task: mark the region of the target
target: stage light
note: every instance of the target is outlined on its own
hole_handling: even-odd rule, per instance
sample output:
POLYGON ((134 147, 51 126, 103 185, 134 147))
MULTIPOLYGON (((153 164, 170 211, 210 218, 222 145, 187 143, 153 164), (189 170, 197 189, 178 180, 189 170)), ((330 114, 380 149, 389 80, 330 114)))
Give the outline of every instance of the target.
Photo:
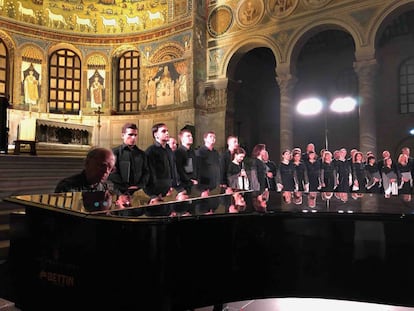
POLYGON ((354 98, 350 97, 341 97, 334 99, 331 105, 330 104, 330 109, 335 112, 341 113, 345 113, 350 112, 354 110, 357 104, 356 100, 354 98))
POLYGON ((297 106, 296 109, 300 114, 307 116, 311 116, 319 114, 322 110, 323 108, 323 104, 321 100, 315 97, 316 98, 307 98, 300 101, 297 106))
MULTIPOLYGON (((296 107, 297 112, 302 115, 307 116, 313 116, 323 112, 324 114, 325 138, 325 149, 328 149, 328 128, 327 115, 328 107, 323 104, 322 100, 317 97, 309 97, 311 98, 306 98, 299 101, 296 107)), ((346 97, 341 97, 335 98, 332 102, 329 107, 330 110, 336 113, 348 113, 354 110, 357 105, 357 100, 349 96, 346 97)))

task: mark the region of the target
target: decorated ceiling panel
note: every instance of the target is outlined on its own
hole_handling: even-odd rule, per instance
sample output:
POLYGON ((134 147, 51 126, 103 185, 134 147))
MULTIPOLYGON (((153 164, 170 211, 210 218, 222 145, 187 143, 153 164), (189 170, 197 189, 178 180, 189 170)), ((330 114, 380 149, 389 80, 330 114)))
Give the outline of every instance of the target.
POLYGON ((28 24, 32 24, 40 28, 49 29, 59 32, 75 32, 83 34, 112 35, 142 32, 154 29, 161 28, 185 18, 191 16, 191 0, 77 0, 0 0, 0 17, 20 23, 28 24))

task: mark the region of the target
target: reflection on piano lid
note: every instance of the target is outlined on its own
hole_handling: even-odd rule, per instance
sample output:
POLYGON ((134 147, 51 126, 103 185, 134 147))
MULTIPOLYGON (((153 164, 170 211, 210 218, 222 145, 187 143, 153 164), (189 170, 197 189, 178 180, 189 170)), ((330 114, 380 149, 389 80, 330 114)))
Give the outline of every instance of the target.
POLYGON ((128 217, 160 217, 208 215, 213 214, 250 213, 266 213, 285 212, 307 214, 329 213, 342 214, 365 214, 369 215, 382 214, 394 214, 398 217, 409 217, 414 214, 414 203, 409 196, 403 194, 387 198, 380 194, 332 193, 318 193, 298 195, 294 193, 283 193, 271 192, 267 194, 259 195, 251 191, 235 191, 227 194, 223 189, 218 188, 210 192, 208 196, 202 196, 200 192, 194 191, 189 195, 182 196, 174 190, 165 196, 154 199, 150 197, 142 190, 137 191, 132 194, 116 195, 106 192, 81 192, 23 195, 12 197, 7 199, 19 203, 28 203, 38 207, 73 213, 79 213, 85 216, 92 215, 128 217))
POLYGON ((202 194, 198 191, 193 191, 190 195, 179 193, 175 190, 173 190, 163 197, 157 197, 153 198, 149 196, 142 190, 135 191, 133 194, 125 194, 117 195, 107 191, 55 193, 46 194, 21 195, 8 198, 8 200, 18 203, 25 203, 37 207, 55 210, 68 213, 77 213, 85 215, 138 216, 146 215, 149 216, 178 216, 183 215, 187 216, 200 213, 203 214, 210 214, 216 211, 219 213, 236 212, 244 211, 246 204, 243 196, 251 191, 226 191, 223 189, 217 188, 209 192, 207 196, 202 194))

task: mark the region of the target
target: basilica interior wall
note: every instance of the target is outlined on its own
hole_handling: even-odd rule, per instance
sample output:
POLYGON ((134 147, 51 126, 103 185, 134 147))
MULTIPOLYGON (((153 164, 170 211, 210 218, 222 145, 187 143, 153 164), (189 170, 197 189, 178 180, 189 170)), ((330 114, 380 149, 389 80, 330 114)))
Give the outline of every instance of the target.
MULTIPOLYGON (((28 119, 48 119, 60 122, 89 125, 94 128, 90 145, 101 145, 109 147, 119 144, 121 125, 126 122, 136 122, 140 129, 140 147, 145 148, 152 143, 151 126, 157 122, 164 122, 169 126, 171 135, 176 136, 181 128, 187 125, 194 126, 194 81, 205 80, 203 65, 205 60, 199 50, 204 48, 202 28, 197 28, 197 39, 193 35, 192 18, 206 13, 195 5, 193 14, 193 1, 140 1, 136 2, 102 1, 98 3, 94 1, 16 1, 0 2, 0 36, 8 49, 9 65, 8 80, 13 81, 6 92, 10 99, 11 106, 8 113, 9 143, 19 138, 19 133, 21 122, 28 119), (58 49, 70 49, 80 58, 82 79, 81 79, 80 102, 67 110, 64 106, 54 106, 49 93, 50 55, 58 49), (139 77, 134 78, 138 81, 139 94, 134 103, 124 107, 130 112, 118 111, 117 61, 125 51, 136 51, 139 55, 139 77), (194 66, 193 55, 197 51, 199 61, 194 66), (97 127, 98 109, 100 121, 97 127)), ((130 87, 137 87, 132 80, 130 87)))
MULTIPOLYGON (((248 52, 258 48, 267 48, 271 50, 276 60, 276 72, 279 67, 288 68, 279 71, 277 78, 282 80, 280 96, 275 103, 280 109, 286 93, 289 115, 295 117, 295 106, 300 95, 294 85, 301 82, 296 70, 298 55, 306 42, 319 33, 328 30, 339 30, 349 34, 354 42, 354 47, 350 55, 334 55, 337 70, 345 62, 348 69, 355 70, 359 65, 366 66, 359 74, 355 71, 357 82, 357 94, 360 105, 352 119, 332 117, 331 124, 339 128, 339 133, 343 124, 353 126, 346 131, 347 135, 337 134, 339 145, 345 144, 351 148, 375 148, 377 143, 379 150, 387 148, 392 149, 398 139, 407 136, 408 129, 413 127, 411 113, 405 114, 399 112, 399 82, 398 73, 399 67, 404 58, 413 57, 411 41, 413 31, 411 22, 404 30, 398 30, 398 21, 392 19, 403 13, 413 9, 414 1, 345 1, 329 0, 277 1, 249 1, 211 1, 209 9, 208 28, 207 69, 208 77, 212 80, 226 76, 230 80, 237 80, 233 68, 248 52), (401 43, 393 42, 394 48, 381 47, 376 40, 384 35, 384 29, 389 26, 385 36, 407 31, 410 38, 401 38, 401 43), (373 64, 378 63, 380 71, 370 76, 373 71, 369 67, 369 63, 373 64), (367 114, 360 109, 371 105, 370 101, 375 101, 372 111, 367 114), (289 76, 299 80, 294 83, 287 83, 288 87, 284 86, 285 81, 289 81, 289 76), (364 125, 375 119, 367 134, 364 125), (372 138, 376 140, 373 145, 362 145, 372 138), (223 16, 222 23, 217 22, 218 16, 223 16), (368 79, 378 80, 379 84, 372 83, 368 79), (389 126, 382 126, 383 122, 389 126)), ((327 80, 326 71, 322 63, 322 67, 313 66, 309 73, 315 85, 326 91, 335 79, 327 80)), ((288 138, 285 142, 277 141, 276 144, 291 147, 305 144, 302 132, 290 132, 289 128, 278 128, 279 132, 284 130, 288 138)), ((324 119, 318 118, 315 123, 308 122, 309 133, 322 123, 324 119)), ((328 57, 322 52, 317 58, 328 57)), ((230 113, 237 116, 237 102, 236 109, 230 113)), ((336 94, 334 86, 332 94, 336 94)), ((324 94, 325 98, 332 95, 324 94)))
MULTIPOLYGON (((399 107, 400 97, 400 70, 401 64, 410 59, 412 60, 414 56, 414 40, 412 35, 408 36, 402 37, 392 41, 379 49, 377 54, 379 63, 378 84, 376 91, 376 115, 374 116, 377 121, 377 133, 380 144, 384 146, 384 149, 389 149, 392 154, 399 152, 401 147, 399 144, 410 136, 409 132, 414 126, 413 118, 412 114, 400 113, 399 107)), ((406 141, 414 149, 414 140, 406 141)))
MULTIPOLYGON (((367 0, 363 2, 351 0, 302 0, 282 1, 242 0, 207 1, 175 0, 124 2, 106 0, 99 2, 84 0, 82 9, 76 1, 0 1, 0 36, 9 48, 10 57, 11 101, 13 108, 10 112, 10 142, 17 137, 18 124, 22 119, 35 117, 78 122, 94 126, 92 142, 112 146, 119 142, 119 130, 122 123, 129 120, 139 123, 141 131, 139 146, 146 147, 152 142, 150 128, 154 122, 166 122, 172 135, 177 135, 180 128, 187 125, 195 126, 195 145, 202 145, 202 134, 210 129, 216 131, 218 149, 224 148, 226 135, 237 129, 236 120, 231 118, 241 112, 233 101, 237 96, 228 96, 228 82, 237 80, 234 75, 239 60, 248 52, 256 48, 268 48, 274 56, 273 71, 278 71, 279 97, 273 103, 279 110, 286 97, 290 100, 291 115, 299 95, 283 84, 296 74, 297 57, 305 43, 317 33, 332 29, 344 31, 351 36, 355 46, 352 55, 336 55, 338 68, 345 59, 346 67, 352 67, 352 61, 377 61, 379 65, 379 85, 373 90, 376 94, 375 111, 379 123, 401 125, 393 132, 377 126, 379 148, 392 144, 393 138, 404 135, 401 128, 410 126, 410 114, 402 115, 398 112, 398 95, 396 70, 399 61, 412 56, 412 39, 393 42, 392 46, 376 47, 375 38, 382 29, 380 25, 387 17, 413 8, 414 1, 367 0), (50 53, 61 47, 72 49, 80 57, 82 77, 81 104, 73 113, 52 113, 48 99, 48 67, 50 53), (138 99, 131 113, 119 113, 117 103, 116 78, 116 60, 126 51, 135 51, 139 54, 140 62, 138 99), (31 102, 25 99, 24 79, 32 69, 36 71, 40 82, 39 98, 31 102), (95 103, 90 89, 96 78, 104 86, 100 104, 95 103), (96 110, 100 106, 102 111, 99 135, 96 127, 97 117, 96 110), (30 9, 35 17, 30 16, 30 9)), ((323 76, 329 68, 315 68, 312 79, 324 88, 323 76)), ((268 123, 259 130, 262 140, 271 129, 279 132, 283 129, 272 127, 271 118, 266 114, 268 123)), ((298 140, 298 134, 287 130, 289 147, 304 143, 298 140)), ((280 140, 271 143, 282 145, 280 140)))

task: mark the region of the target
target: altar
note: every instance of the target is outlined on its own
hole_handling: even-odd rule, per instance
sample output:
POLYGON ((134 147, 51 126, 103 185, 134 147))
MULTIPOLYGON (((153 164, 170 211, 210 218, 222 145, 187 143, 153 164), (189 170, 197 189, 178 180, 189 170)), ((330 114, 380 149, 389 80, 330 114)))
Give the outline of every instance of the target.
POLYGON ((35 141, 41 143, 45 143, 71 145, 90 145, 92 141, 93 126, 73 123, 42 119, 31 118, 20 121, 18 139, 20 140, 35 141))
POLYGON ((53 121, 49 120, 37 119, 36 122, 36 140, 39 142, 45 142, 80 145, 90 145, 92 136, 93 126, 53 121))

